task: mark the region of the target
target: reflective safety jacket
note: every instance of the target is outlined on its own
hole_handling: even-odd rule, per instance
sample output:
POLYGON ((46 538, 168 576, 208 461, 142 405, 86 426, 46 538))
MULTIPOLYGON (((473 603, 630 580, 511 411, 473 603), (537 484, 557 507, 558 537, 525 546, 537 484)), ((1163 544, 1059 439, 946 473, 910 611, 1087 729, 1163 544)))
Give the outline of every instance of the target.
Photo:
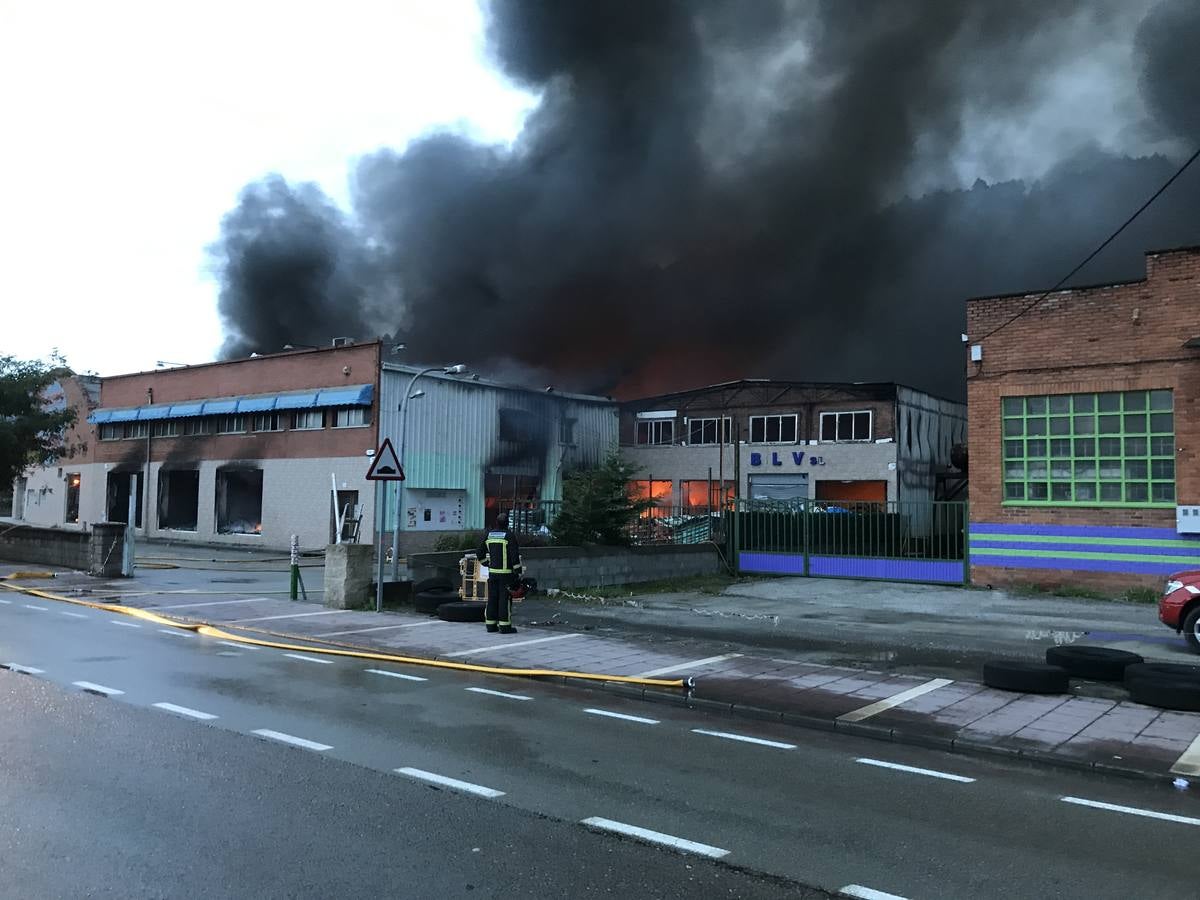
POLYGON ((484 542, 481 546, 478 555, 479 559, 485 560, 490 574, 500 575, 512 574, 515 566, 520 564, 520 551, 514 535, 509 531, 492 531, 487 534, 484 542))

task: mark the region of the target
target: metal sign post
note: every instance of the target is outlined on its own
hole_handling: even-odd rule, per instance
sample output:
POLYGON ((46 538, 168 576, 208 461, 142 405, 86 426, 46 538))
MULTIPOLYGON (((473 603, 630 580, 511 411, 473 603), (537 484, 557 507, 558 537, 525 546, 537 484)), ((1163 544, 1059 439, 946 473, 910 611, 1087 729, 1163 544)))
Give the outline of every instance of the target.
POLYGON ((378 543, 376 599, 376 610, 381 612, 383 604, 383 585, 386 550, 386 535, 384 517, 384 498, 386 494, 387 482, 404 482, 405 476, 395 451, 389 439, 385 438, 373 457, 366 478, 376 483, 375 498, 375 513, 374 518, 378 543))

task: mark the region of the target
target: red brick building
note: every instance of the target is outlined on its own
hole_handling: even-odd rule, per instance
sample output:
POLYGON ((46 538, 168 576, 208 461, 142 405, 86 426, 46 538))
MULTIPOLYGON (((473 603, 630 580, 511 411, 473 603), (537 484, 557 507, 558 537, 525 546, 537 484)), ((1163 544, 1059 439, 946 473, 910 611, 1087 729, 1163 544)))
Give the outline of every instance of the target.
POLYGON ((993 584, 1018 582, 1104 586, 1160 585, 1167 573, 1200 566, 1200 534, 1191 534, 1187 506, 1200 504, 1200 408, 1200 247, 1147 252, 1144 280, 1057 291, 972 299, 967 306, 967 366, 971 496, 971 554, 973 581, 993 584))

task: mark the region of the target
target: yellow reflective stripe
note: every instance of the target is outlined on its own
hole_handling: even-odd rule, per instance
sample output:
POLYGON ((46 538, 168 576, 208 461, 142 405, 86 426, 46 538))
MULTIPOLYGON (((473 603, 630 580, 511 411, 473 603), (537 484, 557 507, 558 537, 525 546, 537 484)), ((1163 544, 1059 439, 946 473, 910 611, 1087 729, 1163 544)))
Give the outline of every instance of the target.
POLYGON ((498 574, 511 574, 512 570, 508 564, 508 542, 504 539, 487 539, 485 543, 488 545, 496 544, 500 545, 502 567, 490 568, 488 572, 494 572, 498 574))

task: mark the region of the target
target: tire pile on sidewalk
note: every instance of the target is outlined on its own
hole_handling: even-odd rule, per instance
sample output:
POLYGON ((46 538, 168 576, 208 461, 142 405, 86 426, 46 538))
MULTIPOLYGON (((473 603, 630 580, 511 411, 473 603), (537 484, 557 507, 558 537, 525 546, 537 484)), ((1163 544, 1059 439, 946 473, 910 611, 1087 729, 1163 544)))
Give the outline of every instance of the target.
POLYGON ((1200 711, 1200 666, 1168 663, 1148 663, 1138 654, 1117 649, 1075 645, 1047 648, 1045 663, 999 660, 984 663, 983 680, 987 686, 1002 690, 1039 694, 1060 694, 1069 692, 1071 679, 1123 683, 1134 702, 1171 710, 1200 711))

